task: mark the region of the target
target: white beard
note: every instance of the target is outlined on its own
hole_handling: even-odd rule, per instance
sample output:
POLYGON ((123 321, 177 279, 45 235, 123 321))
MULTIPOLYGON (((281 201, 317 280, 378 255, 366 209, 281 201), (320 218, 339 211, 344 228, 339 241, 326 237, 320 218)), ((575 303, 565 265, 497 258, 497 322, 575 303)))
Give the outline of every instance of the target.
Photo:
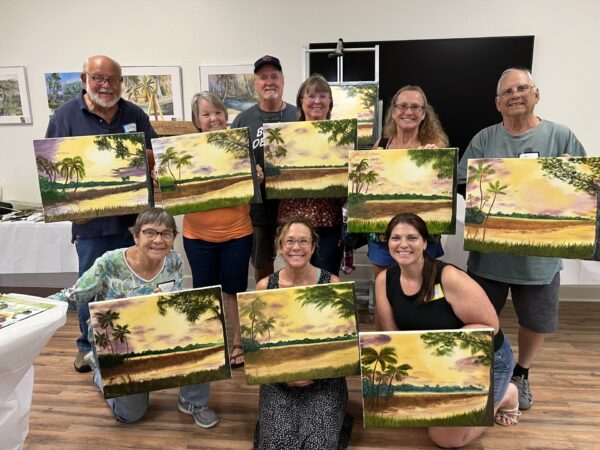
MULTIPOLYGON (((119 96, 115 96, 112 100, 108 101, 104 100, 99 96, 92 92, 90 88, 89 78, 86 82, 86 91, 88 96, 93 103, 98 105, 104 108, 110 108, 114 106, 118 102, 120 98, 119 96)), ((112 89, 108 93, 115 93, 112 89)), ((100 89, 107 93, 103 88, 100 89)))

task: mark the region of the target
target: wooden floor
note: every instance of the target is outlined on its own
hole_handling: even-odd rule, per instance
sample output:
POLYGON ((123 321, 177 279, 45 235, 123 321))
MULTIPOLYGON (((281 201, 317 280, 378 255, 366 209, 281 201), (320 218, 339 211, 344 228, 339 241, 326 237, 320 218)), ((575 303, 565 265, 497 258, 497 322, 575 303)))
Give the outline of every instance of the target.
MULTIPOLYGON (((205 430, 195 426, 191 417, 179 413, 176 408, 177 393, 175 389, 151 393, 150 407, 144 419, 134 424, 121 424, 113 419, 103 399, 91 381, 90 374, 79 374, 73 370, 74 344, 78 331, 75 313, 70 313, 67 325, 58 331, 35 363, 35 382, 26 449, 77 449, 98 448, 121 449, 250 449, 257 414, 258 388, 244 384, 243 370, 235 370, 232 380, 213 383, 209 405, 216 410, 221 420, 215 428, 205 430)), ((600 303, 563 302, 561 306, 560 333, 547 339, 530 375, 535 404, 529 411, 524 412, 520 424, 513 428, 493 427, 467 448, 478 449, 600 449, 600 303)), ((358 376, 347 379, 350 390, 349 410, 356 417, 350 449, 413 449, 434 448, 423 429, 363 429, 360 388, 358 376)), ((502 316, 502 327, 516 347, 515 322, 512 306, 508 305, 502 316)), ((372 325, 363 325, 362 330, 372 329, 372 325)))

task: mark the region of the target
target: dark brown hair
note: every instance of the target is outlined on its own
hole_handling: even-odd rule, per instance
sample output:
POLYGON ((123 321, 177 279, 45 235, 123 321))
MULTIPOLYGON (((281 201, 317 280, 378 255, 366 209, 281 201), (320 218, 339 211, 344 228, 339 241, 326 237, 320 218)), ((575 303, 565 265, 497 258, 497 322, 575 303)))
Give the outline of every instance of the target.
MULTIPOLYGON (((435 278, 437 261, 427 254, 425 250, 423 251, 424 263, 422 271, 422 283, 417 295, 416 304, 428 303, 432 299, 434 292, 435 278)), ((427 226, 424 220, 416 214, 412 213, 399 213, 390 220, 385 233, 386 239, 389 242, 393 229, 400 224, 407 224, 413 226, 426 243, 429 237, 427 226)))

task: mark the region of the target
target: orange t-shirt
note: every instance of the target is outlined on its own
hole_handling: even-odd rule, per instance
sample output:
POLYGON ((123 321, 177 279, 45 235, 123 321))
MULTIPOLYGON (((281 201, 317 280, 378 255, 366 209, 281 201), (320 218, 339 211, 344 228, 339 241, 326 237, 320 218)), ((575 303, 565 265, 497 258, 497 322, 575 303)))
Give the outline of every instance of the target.
POLYGON ((249 204, 193 213, 184 215, 183 224, 183 236, 190 239, 200 239, 205 241, 218 243, 247 236, 253 233, 253 228, 249 214, 250 208, 249 204))

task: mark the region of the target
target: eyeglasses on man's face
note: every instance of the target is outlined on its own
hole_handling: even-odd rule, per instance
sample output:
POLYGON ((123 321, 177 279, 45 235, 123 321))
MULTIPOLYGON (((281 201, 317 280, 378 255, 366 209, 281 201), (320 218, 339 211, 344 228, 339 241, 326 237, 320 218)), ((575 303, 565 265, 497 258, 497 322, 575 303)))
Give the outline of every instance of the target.
POLYGON ((165 230, 161 232, 158 231, 151 228, 148 228, 141 231, 141 233, 147 238, 151 240, 154 240, 159 234, 163 240, 166 241, 171 241, 175 238, 175 234, 173 231, 169 230, 165 230))
POLYGON ((414 104, 408 105, 410 104, 406 104, 402 103, 404 104, 397 104, 393 106, 400 112, 403 113, 409 110, 414 113, 416 113, 426 108, 422 105, 414 104))
POLYGON ((287 239, 283 241, 284 246, 287 248, 293 248, 295 244, 298 244, 301 248, 305 248, 309 247, 312 243, 312 241, 307 239, 301 239, 297 240, 293 239, 287 239))
POLYGON ((534 85, 522 84, 524 85, 519 85, 515 88, 509 88, 504 90, 500 92, 499 96, 503 98, 508 98, 516 94, 524 94, 528 92, 530 90, 535 87, 534 85))
POLYGON ((100 86, 104 85, 106 83, 110 84, 112 86, 116 86, 120 84, 124 78, 120 77, 105 77, 96 75, 92 75, 88 73, 88 74, 95 84, 99 85, 100 86))
POLYGON ((321 100, 319 101, 324 102, 330 99, 330 96, 327 94, 321 93, 323 94, 314 94, 304 95, 306 96, 302 97, 310 102, 314 102, 317 100, 321 100))

